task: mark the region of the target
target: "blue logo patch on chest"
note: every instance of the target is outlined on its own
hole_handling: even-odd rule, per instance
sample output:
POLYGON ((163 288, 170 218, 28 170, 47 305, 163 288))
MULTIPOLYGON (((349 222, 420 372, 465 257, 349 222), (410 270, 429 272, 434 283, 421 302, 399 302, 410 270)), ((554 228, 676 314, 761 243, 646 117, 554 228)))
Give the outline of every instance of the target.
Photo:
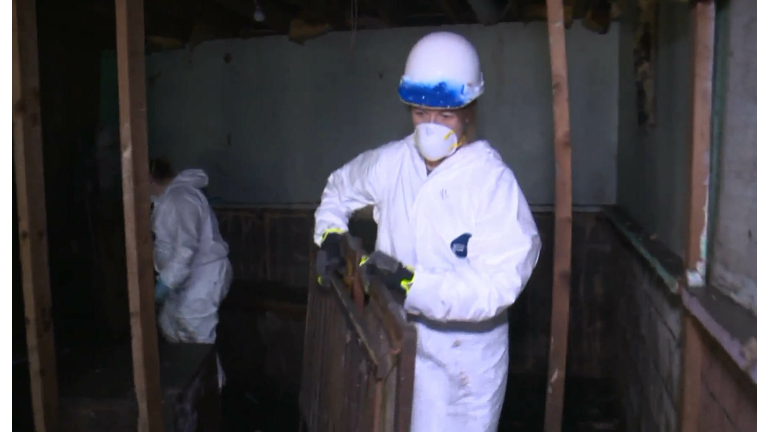
POLYGON ((452 251, 457 257, 462 258, 466 258, 468 251, 468 242, 472 235, 469 233, 464 233, 452 241, 450 245, 452 251))

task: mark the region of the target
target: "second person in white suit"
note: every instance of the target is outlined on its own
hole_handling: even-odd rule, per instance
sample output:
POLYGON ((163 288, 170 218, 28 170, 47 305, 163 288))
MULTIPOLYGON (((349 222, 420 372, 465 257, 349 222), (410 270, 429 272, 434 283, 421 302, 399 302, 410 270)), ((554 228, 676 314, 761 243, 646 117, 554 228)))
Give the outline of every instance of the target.
POLYGON ((158 324, 163 336, 170 342, 204 343, 211 344, 215 342, 218 319, 218 308, 228 291, 233 277, 231 265, 228 258, 229 245, 221 238, 216 217, 201 189, 208 185, 208 177, 201 169, 186 170, 176 174, 167 162, 161 159, 152 161, 150 169, 150 192, 154 204, 151 219, 152 230, 155 236, 154 243, 155 268, 158 273, 155 290, 156 301, 161 305, 158 324))

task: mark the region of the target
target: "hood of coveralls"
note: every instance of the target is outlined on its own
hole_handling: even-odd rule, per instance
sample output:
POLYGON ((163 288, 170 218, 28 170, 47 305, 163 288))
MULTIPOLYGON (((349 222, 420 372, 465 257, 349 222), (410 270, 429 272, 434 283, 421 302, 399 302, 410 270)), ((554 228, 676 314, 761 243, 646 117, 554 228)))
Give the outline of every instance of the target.
POLYGON ((171 184, 171 186, 182 185, 188 185, 198 189, 202 189, 208 185, 209 179, 207 175, 203 170, 199 169, 189 169, 180 172, 174 179, 171 184))

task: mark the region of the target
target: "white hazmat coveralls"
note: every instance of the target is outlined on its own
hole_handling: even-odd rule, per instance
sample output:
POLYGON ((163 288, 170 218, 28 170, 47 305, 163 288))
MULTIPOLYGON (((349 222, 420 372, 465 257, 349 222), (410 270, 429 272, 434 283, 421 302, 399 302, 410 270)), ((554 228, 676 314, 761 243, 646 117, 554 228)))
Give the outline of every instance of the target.
POLYGON ((415 278, 405 301, 405 309, 416 316, 417 348, 411 432, 496 431, 505 394, 508 365, 508 325, 506 310, 515 301, 530 277, 540 252, 540 238, 528 205, 511 170, 487 142, 479 141, 464 146, 434 169, 429 175, 411 136, 364 153, 331 174, 316 213, 315 241, 319 246, 324 230, 331 228, 348 229, 348 219, 354 211, 368 205, 374 205, 374 218, 378 224, 376 248, 415 268, 415 278), (464 234, 471 235, 462 248, 451 247, 464 234))
POLYGON ((214 343, 218 318, 218 307, 228 291, 233 277, 231 265, 228 259, 228 245, 221 237, 216 218, 206 198, 200 189, 208 185, 208 177, 202 170, 194 169, 180 172, 162 195, 156 199, 151 218, 152 229, 155 234, 154 249, 155 266, 160 278, 171 290, 162 307, 158 320, 158 324, 164 337, 172 342, 214 343))

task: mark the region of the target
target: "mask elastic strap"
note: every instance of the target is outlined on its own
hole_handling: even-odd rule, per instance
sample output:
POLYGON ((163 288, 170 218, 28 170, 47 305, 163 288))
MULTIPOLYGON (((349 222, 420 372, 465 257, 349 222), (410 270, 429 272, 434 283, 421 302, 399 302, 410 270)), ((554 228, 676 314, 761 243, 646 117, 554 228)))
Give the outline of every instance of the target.
MULTIPOLYGON (((460 140, 456 141, 458 142, 454 144, 450 147, 450 150, 457 149, 465 143, 466 136, 462 136, 460 140)), ((448 134, 446 137, 447 138, 448 134)))

